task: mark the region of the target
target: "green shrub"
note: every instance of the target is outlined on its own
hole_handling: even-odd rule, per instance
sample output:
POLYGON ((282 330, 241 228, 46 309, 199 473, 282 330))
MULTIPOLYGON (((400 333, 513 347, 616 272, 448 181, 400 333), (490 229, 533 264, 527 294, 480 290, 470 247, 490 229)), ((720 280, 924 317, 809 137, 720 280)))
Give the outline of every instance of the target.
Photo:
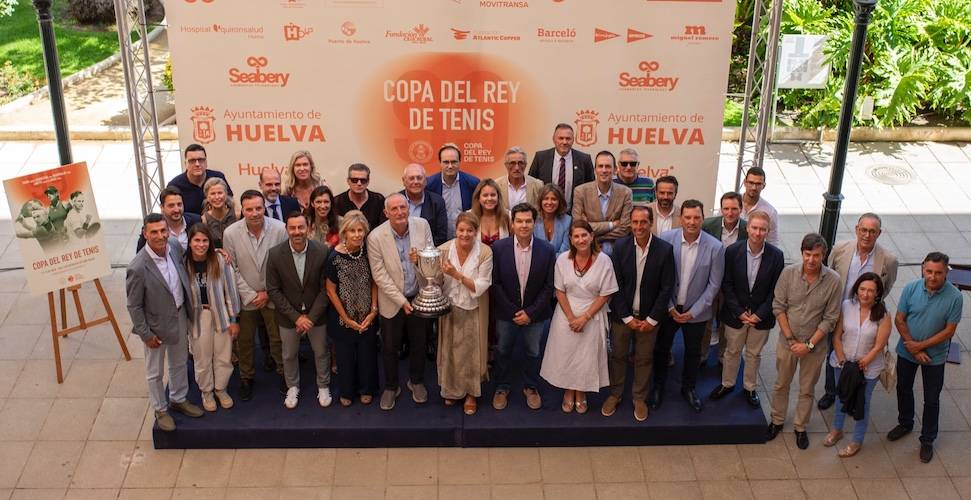
POLYGON ((13 65, 11 61, 6 61, 0 68, 0 104, 4 104, 29 93, 40 86, 42 82, 32 77, 28 71, 18 71, 13 65))
POLYGON ((162 83, 169 91, 173 91, 174 87, 172 77, 172 66, 171 57, 170 55, 166 61, 164 70, 162 76, 162 83))
POLYGON ((17 0, 0 0, 0 18, 5 17, 12 15, 14 9, 17 4, 17 0))

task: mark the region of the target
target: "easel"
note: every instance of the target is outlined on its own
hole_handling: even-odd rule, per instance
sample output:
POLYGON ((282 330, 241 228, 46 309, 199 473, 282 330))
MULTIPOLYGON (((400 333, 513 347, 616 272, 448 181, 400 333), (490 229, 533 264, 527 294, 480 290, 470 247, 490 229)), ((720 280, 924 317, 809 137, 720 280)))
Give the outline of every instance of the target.
POLYGON ((89 321, 85 318, 78 291, 82 285, 75 285, 58 290, 59 297, 61 320, 61 330, 58 329, 54 300, 54 291, 48 292, 48 298, 57 380, 60 385, 64 379, 62 369, 59 345, 60 338, 102 323, 110 322, 120 347, 127 361, 131 361, 131 357, 99 278, 93 280, 106 312, 105 316, 89 321), (66 291, 71 291, 79 320, 79 325, 68 328, 66 312, 66 291))

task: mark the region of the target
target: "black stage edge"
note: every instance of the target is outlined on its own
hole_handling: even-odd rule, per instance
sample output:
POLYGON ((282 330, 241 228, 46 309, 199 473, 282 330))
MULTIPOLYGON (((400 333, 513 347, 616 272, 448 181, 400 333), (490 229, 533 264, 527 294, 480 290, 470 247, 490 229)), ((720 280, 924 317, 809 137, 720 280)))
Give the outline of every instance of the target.
MULTIPOLYGON (((154 446, 158 449, 252 448, 484 447, 676 445, 695 444, 747 444, 764 443, 767 423, 762 410, 749 407, 741 391, 742 384, 739 376, 735 391, 719 401, 708 401, 707 396, 720 381, 720 369, 714 362, 715 352, 699 376, 697 392, 705 404, 704 412, 694 413, 680 395, 681 336, 674 347, 677 363, 671 370, 664 404, 643 423, 634 421, 629 386, 615 415, 609 418, 600 415, 600 405, 607 392, 588 395, 589 411, 583 415, 561 413, 562 392, 545 384, 541 389, 543 409, 535 411, 527 409, 520 385, 513 386, 508 407, 500 412, 491 407, 492 383, 485 383, 477 414, 471 417, 463 415, 461 403, 447 408, 439 395, 433 363, 429 362, 426 378, 430 401, 422 405, 415 404, 405 386, 393 411, 385 412, 378 407, 379 394, 367 407, 356 401, 348 409, 338 405, 339 387, 332 381, 333 404, 327 409, 317 404, 311 351, 305 342, 302 351, 307 361, 301 364, 301 396, 296 410, 284 408, 277 375, 262 372, 262 360, 258 354, 254 398, 246 403, 239 399, 238 371, 230 382, 229 391, 236 403, 235 407, 192 419, 173 412, 178 430, 169 433, 153 428, 154 446)), ((201 399, 189 364, 190 401, 199 404, 201 399)), ((402 384, 408 379, 404 362, 401 371, 402 384)))

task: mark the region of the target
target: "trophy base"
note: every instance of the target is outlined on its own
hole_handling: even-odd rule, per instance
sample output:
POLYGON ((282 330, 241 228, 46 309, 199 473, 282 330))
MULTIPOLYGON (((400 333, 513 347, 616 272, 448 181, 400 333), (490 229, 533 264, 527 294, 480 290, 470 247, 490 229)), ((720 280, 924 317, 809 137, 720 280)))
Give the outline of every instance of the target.
POLYGON ((451 308, 451 304, 447 297, 441 295, 434 297, 425 296, 420 293, 412 302, 413 314, 418 317, 432 319, 437 318, 449 312, 451 308))

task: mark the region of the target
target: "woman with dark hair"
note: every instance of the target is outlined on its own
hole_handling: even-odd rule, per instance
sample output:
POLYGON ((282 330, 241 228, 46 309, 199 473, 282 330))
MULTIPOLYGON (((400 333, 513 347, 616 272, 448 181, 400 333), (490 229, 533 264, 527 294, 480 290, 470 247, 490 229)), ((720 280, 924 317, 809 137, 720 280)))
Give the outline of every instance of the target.
POLYGON ((539 217, 534 227, 534 236, 550 243, 558 254, 569 250, 569 238, 567 234, 573 218, 567 213, 567 205, 563 193, 556 184, 545 184, 540 193, 539 217))
POLYGON ((332 248, 336 247, 340 240, 338 232, 338 217, 336 212, 333 208, 333 194, 330 188, 324 184, 315 188, 310 195, 309 204, 305 210, 310 230, 310 237, 332 248))
POLYGON ((576 409, 577 413, 585 413, 588 409, 586 392, 596 392, 609 384, 606 338, 608 323, 605 306, 611 295, 619 289, 610 258, 601 253, 592 228, 586 220, 576 220, 570 226, 570 249, 557 257, 554 273, 554 284, 557 303, 550 326, 549 336, 542 362, 541 376, 554 386, 564 389, 562 411, 568 413, 576 409))
POLYGON ((481 242, 490 246, 496 241, 509 236, 511 225, 507 205, 497 183, 492 179, 483 179, 473 192, 470 211, 478 218, 481 242))
MULTIPOLYGON (((841 457, 850 457, 858 453, 861 448, 868 424, 871 396, 884 366, 884 353, 891 330, 891 320, 884 303, 885 291, 881 278, 876 273, 868 272, 861 275, 854 284, 849 298, 842 303, 841 315, 833 335, 833 351, 829 358, 830 365, 835 368, 835 376, 838 381, 849 363, 855 364, 866 379, 863 416, 856 421, 851 442, 837 454, 841 457)), ((847 412, 843 401, 835 412, 831 430, 824 440, 824 446, 833 447, 844 436, 842 431, 847 412)))
POLYGON ((233 407, 233 400, 225 391, 234 368, 231 361, 233 341, 239 333, 237 319, 241 306, 233 269, 214 248, 212 230, 205 223, 199 222, 190 227, 187 234, 189 248, 184 257, 184 262, 191 284, 189 302, 192 319, 189 334, 189 339, 194 360, 195 378, 202 394, 203 407, 210 412, 216 411, 217 401, 222 408, 227 409, 233 407))

